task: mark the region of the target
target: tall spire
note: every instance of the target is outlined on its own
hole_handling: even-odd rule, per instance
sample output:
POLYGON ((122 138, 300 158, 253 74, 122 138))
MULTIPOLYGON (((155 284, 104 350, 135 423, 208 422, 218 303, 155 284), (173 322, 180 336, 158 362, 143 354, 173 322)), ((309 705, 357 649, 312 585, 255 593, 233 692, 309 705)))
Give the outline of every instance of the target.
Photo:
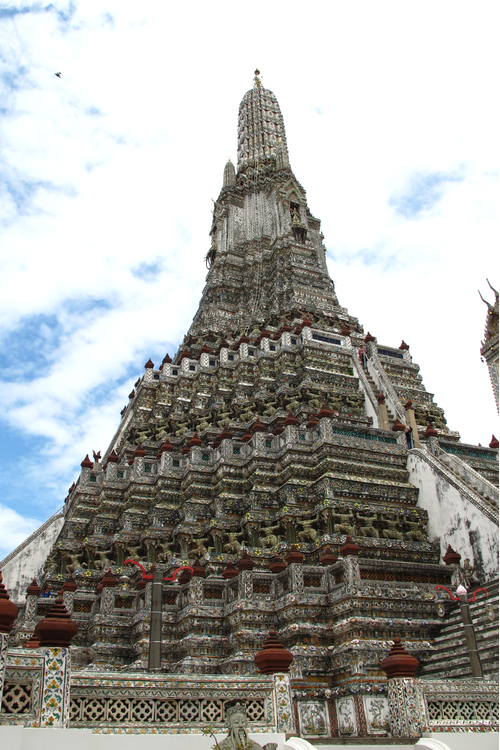
POLYGON ((239 109, 238 134, 238 171, 264 162, 271 157, 275 157, 279 140, 281 139, 285 163, 288 163, 288 152, 283 117, 277 99, 271 91, 263 87, 259 77, 261 71, 255 70, 254 88, 245 93, 239 109))
POLYGON ((319 221, 309 211, 304 190, 290 168, 283 118, 275 95, 261 85, 260 72, 256 71, 254 87, 244 95, 239 110, 237 173, 230 162, 226 163, 222 189, 215 204, 210 232, 211 243, 205 258, 210 271, 199 307, 189 331, 189 336, 198 336, 208 332, 247 331, 256 325, 265 325, 275 316, 298 316, 305 311, 312 313, 321 311, 342 312, 327 270, 323 240, 319 221))

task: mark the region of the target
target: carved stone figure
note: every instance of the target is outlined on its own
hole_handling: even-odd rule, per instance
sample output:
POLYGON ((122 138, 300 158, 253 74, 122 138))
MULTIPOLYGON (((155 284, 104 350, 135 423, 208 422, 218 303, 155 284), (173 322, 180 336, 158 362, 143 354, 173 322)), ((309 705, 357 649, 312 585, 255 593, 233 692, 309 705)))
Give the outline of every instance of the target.
POLYGON ((334 524, 334 530, 335 534, 342 534, 351 535, 355 533, 354 527, 352 524, 352 520, 350 515, 344 514, 333 514, 334 520, 340 519, 340 522, 334 524))
POLYGON ((239 553, 241 549, 241 545, 238 541, 238 537, 240 537, 243 535, 241 533, 233 532, 229 532, 227 535, 229 540, 224 546, 224 552, 235 553, 239 553))
POLYGON ((475 576, 476 568, 470 565, 470 558, 465 558, 463 566, 463 572, 465 577, 467 588, 469 588, 473 585, 479 583, 478 578, 475 576))
POLYGON ((318 534, 317 530, 313 526, 314 520, 305 520, 300 522, 304 530, 298 532, 298 537, 300 541, 305 542, 312 541, 314 542, 317 538, 318 534))
POLYGON ((357 519, 361 524, 358 531, 358 535, 364 536, 378 538, 379 535, 377 530, 374 525, 377 519, 377 514, 369 515, 364 515, 360 513, 356 514, 357 519))
POLYGON ((195 557, 201 558, 207 553, 207 549, 204 543, 208 540, 205 538, 199 538, 194 540, 193 541, 193 545, 190 550, 188 556, 191 558, 197 558, 195 557))
MULTIPOLYGON (((251 740, 248 735, 247 726, 246 710, 244 705, 239 702, 234 705, 229 707, 226 711, 226 715, 228 723, 228 736, 218 746, 224 750, 262 750, 262 746, 251 740)), ((277 750, 277 743, 268 743, 264 746, 264 750, 277 750)))
POLYGON ((411 522, 405 520, 404 524, 405 532, 405 536, 409 539, 413 541, 424 541, 426 538, 426 536, 422 529, 422 525, 418 522, 411 522))
POLYGON ((272 547, 279 543, 280 539, 274 532, 280 528, 280 524, 271 526, 261 529, 261 547, 272 547))
POLYGON ((384 524, 387 526, 382 531, 383 538, 387 538, 394 539, 403 540, 404 536, 402 531, 400 531, 400 522, 395 514, 391 514, 391 515, 384 518, 384 524))

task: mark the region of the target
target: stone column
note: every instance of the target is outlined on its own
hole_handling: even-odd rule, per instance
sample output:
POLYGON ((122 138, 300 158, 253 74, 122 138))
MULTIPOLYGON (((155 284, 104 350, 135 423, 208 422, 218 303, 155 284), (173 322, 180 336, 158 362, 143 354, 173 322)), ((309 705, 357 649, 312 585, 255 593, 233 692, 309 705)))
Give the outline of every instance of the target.
POLYGON ((425 705, 422 688, 416 678, 395 678, 388 681, 388 695, 390 715, 391 736, 401 738, 421 738, 425 724, 425 705))
POLYGON ((80 482, 81 488, 88 485, 90 482, 90 475, 94 469, 94 462, 90 461, 88 453, 85 458, 81 463, 81 467, 80 482))
POLYGON ((273 685, 276 709, 276 730, 278 733, 293 734, 296 732, 290 681, 290 676, 286 673, 273 674, 273 685))
POLYGON ((190 584, 189 593, 189 600, 190 604, 198 606, 198 607, 203 605, 203 579, 195 575, 191 580, 190 584))
POLYGON ((74 597, 77 589, 77 585, 71 574, 62 587, 63 597, 63 603, 71 616, 73 612, 74 597))
POLYGON ((163 366, 161 369, 160 378, 161 380, 165 380, 172 375, 172 366, 171 362, 163 362, 163 366))
POLYGON ((295 733, 295 727, 289 670, 294 657, 279 640, 274 627, 270 631, 261 650, 254 656, 254 662, 261 674, 273 675, 273 683, 274 701, 276 709, 276 732, 288 734, 295 733))
POLYGON ((472 673, 473 677, 477 679, 483 678, 483 671, 480 659, 473 625, 470 612, 467 591, 464 586, 458 586, 457 592, 460 602, 461 615, 465 631, 466 645, 470 660, 472 673))
POLYGON ((251 570, 242 570, 238 576, 238 598, 241 600, 246 600, 251 601, 253 596, 253 576, 251 570))
POLYGON ((330 418, 324 418, 319 418, 319 426, 320 430, 321 438, 325 440, 331 440, 333 437, 332 427, 330 418))
POLYGON ((257 451, 264 451, 265 447, 265 440, 266 438, 263 432, 256 432, 253 437, 253 449, 257 451))
POLYGON ((151 606, 150 631, 149 646, 148 671, 159 671, 161 668, 161 646, 162 624, 163 577, 163 571, 155 569, 153 573, 152 595, 151 606))
POLYGON ((168 450, 164 450, 161 454, 159 465, 159 472, 164 473, 169 472, 172 468, 172 456, 171 452, 172 448, 171 445, 168 450))
POLYGON ((288 415, 284 421, 285 433, 285 438, 286 444, 293 444, 299 442, 298 425, 298 419, 294 417, 293 413, 290 411, 288 415))
POLYGON ((411 399, 405 405, 405 413, 407 425, 411 427, 414 443, 414 447, 420 448, 420 443, 419 438, 418 429, 415 417, 415 413, 413 409, 411 399))
POLYGON ((426 724, 425 702, 419 681, 414 677, 418 661, 405 650, 399 638, 396 635, 392 648, 388 655, 381 663, 381 667, 387 673, 388 683, 389 717, 392 737, 399 738, 420 738, 426 724))
POLYGON ((26 602, 23 621, 23 626, 29 628, 35 625, 35 621, 37 610, 37 606, 38 598, 41 592, 41 589, 35 578, 27 588, 26 593, 26 602))
POLYGON ((0 708, 2 704, 3 690, 4 686, 6 665, 7 651, 7 640, 8 634, 6 633, 0 632, 0 708))
POLYGON ((378 403, 379 423, 380 429, 390 431, 390 427, 387 407, 385 403, 385 396, 382 391, 377 398, 378 403))
POLYGON ((311 323, 308 319, 305 325, 303 321, 302 335, 303 341, 313 340, 312 339, 312 334, 311 323))
POLYGON ((47 647, 42 650, 44 657, 44 670, 40 727, 52 727, 61 729, 68 728, 69 720, 70 688, 71 659, 70 648, 52 647, 47 647))
POLYGON ((302 563, 289 563, 288 566, 289 571, 290 591, 296 597, 302 596, 304 588, 303 574, 302 563))
POLYGON ((153 382, 154 378, 153 376, 154 364, 150 358, 147 363, 145 365, 145 372, 143 377, 143 381, 148 383, 153 382))
POLYGON ((142 448, 137 448, 134 452, 132 459, 132 474, 133 478, 140 478, 144 473, 144 457, 145 453, 142 448))
POLYGON ((361 548, 347 535, 344 544, 340 547, 339 552, 342 556, 344 576, 344 582, 347 594, 356 593, 357 589, 361 586, 361 581, 359 563, 357 557, 361 548))
POLYGON ((117 580, 111 572, 106 572, 99 585, 102 591, 101 596, 99 612, 102 615, 109 615, 112 613, 114 602, 114 588, 117 584, 117 580))
POLYGON ((113 449, 109 456, 105 465, 104 466, 105 477, 106 481, 111 482, 116 481, 117 475, 117 463, 120 461, 116 453, 113 449))

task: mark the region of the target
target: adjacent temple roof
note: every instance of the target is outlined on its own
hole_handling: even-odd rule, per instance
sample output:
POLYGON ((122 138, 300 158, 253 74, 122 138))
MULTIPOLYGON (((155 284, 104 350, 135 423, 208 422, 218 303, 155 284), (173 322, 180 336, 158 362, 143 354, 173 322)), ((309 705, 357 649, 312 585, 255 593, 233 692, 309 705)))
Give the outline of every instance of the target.
POLYGON ((490 288, 494 293, 495 297, 495 303, 492 305, 482 297, 481 293, 479 292, 481 298, 488 308, 485 327, 485 337, 483 347, 487 346, 496 339, 498 342, 499 330, 499 293, 492 286, 488 279, 487 281, 490 288))

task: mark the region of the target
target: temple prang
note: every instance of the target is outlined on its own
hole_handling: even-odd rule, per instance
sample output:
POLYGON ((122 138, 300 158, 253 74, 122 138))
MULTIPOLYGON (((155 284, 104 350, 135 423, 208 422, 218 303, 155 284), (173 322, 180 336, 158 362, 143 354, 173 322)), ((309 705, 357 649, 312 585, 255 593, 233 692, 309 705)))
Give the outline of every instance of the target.
MULTIPOLYGON (((199 308, 177 353, 158 364, 148 360, 121 414, 117 430, 104 454, 87 455, 65 501, 63 526, 38 568, 29 572, 26 602, 7 639, 17 647, 28 642, 49 609, 47 599, 63 587, 64 607, 78 629, 71 646, 72 671, 83 676, 77 694, 84 700, 85 675, 117 672, 175 679, 245 680, 258 675, 255 654, 286 654, 289 665, 271 678, 291 706, 281 726, 324 737, 387 736, 393 725, 387 717, 387 677, 381 663, 400 638, 418 675, 440 678, 468 675, 467 656, 457 665, 432 666, 451 607, 438 593, 435 586, 456 587, 472 575, 495 591, 498 561, 498 441, 487 447, 464 445, 425 386, 408 344, 383 344, 340 304, 326 264, 321 224, 308 207, 306 192, 292 171, 283 118, 275 95, 264 87, 257 70, 253 88, 244 95, 239 111, 237 167, 227 161, 204 255, 208 270, 199 308), (315 705, 325 706, 320 723, 315 705)), ((25 552, 10 555, 4 570, 9 589, 18 591, 15 567, 25 552)), ((486 676, 497 674, 498 657, 490 653, 483 663, 486 676)), ((71 726, 90 726, 80 702, 71 726)), ((498 369, 498 297, 496 293, 497 365, 498 369)))

